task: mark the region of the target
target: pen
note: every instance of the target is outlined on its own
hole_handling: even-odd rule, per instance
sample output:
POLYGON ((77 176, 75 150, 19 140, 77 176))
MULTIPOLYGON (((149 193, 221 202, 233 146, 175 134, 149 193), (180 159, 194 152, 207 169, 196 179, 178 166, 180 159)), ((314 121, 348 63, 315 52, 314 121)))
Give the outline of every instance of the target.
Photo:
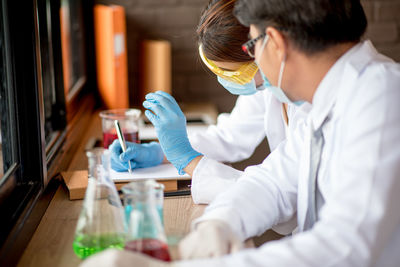
MULTIPOLYGON (((120 127, 118 120, 114 120, 114 122, 118 138, 123 151, 124 152, 126 152, 126 145, 125 141, 124 136, 120 127)), ((130 172, 128 173, 132 173, 132 170, 130 161, 128 161, 129 167, 128 171, 130 172)))

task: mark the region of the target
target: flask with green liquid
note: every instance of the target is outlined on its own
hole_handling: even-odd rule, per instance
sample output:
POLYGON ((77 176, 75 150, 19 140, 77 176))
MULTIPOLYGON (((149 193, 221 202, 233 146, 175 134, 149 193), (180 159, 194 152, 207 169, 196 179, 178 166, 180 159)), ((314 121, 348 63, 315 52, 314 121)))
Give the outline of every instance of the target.
POLYGON ((109 175, 110 163, 110 154, 108 150, 101 148, 96 148, 87 152, 89 166, 88 175, 88 186, 86 192, 82 210, 77 224, 73 246, 74 251, 79 258, 83 259, 93 254, 108 248, 112 248, 123 249, 125 244, 124 221, 124 214, 123 207, 114 184, 109 175))

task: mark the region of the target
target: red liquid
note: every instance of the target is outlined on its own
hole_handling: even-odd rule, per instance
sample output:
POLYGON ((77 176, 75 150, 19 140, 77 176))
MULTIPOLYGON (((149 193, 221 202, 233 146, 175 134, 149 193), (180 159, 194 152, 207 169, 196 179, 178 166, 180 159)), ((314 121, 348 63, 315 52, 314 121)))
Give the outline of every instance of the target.
MULTIPOLYGON (((118 139, 118 137, 115 131, 115 129, 113 132, 109 132, 103 133, 103 147, 107 149, 113 142, 116 139, 118 139)), ((133 132, 127 132, 123 130, 122 130, 125 140, 126 141, 138 143, 140 143, 139 137, 137 131, 133 132)))
POLYGON ((152 257, 157 258, 157 259, 169 262, 171 259, 169 253, 167 244, 164 243, 156 239, 139 239, 141 240, 137 240, 131 241, 126 243, 125 248, 127 250, 133 251, 136 252, 140 252, 152 257))

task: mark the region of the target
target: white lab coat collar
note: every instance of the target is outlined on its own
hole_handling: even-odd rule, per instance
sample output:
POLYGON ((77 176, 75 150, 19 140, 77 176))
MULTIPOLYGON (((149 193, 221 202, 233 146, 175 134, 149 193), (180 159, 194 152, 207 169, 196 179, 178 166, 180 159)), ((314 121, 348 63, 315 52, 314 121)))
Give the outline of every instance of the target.
POLYGON ((365 56, 367 54, 371 55, 377 53, 369 40, 357 44, 338 59, 325 76, 319 85, 313 97, 312 104, 312 109, 310 113, 310 118, 313 126, 313 130, 320 128, 322 124, 335 104, 338 93, 338 88, 341 88, 341 83, 346 82, 346 77, 345 72, 347 66, 351 66, 357 73, 360 73, 370 61, 372 57, 365 56))

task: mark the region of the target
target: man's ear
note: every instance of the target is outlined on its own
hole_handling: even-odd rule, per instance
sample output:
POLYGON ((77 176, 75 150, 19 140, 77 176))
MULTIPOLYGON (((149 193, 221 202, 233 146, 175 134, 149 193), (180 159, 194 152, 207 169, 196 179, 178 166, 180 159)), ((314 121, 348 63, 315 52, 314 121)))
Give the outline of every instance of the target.
POLYGON ((265 31, 269 36, 270 40, 269 40, 271 47, 271 48, 275 50, 281 62, 284 60, 287 54, 288 45, 287 42, 286 37, 280 31, 273 27, 267 27, 265 31))

